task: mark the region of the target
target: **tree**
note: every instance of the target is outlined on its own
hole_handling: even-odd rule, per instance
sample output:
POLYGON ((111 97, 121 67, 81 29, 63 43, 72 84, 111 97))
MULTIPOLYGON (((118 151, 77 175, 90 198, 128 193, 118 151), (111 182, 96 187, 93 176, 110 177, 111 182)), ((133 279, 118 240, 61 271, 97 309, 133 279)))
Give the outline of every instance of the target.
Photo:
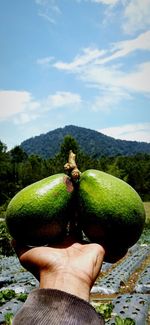
POLYGON ((9 153, 7 153, 7 147, 1 140, 0 143, 0 204, 4 204, 9 198, 9 194, 11 191, 12 184, 11 179, 12 173, 10 155, 9 157, 9 153))
POLYGON ((11 158, 12 158, 12 162, 17 163, 21 162, 27 159, 28 156, 27 155, 25 151, 19 146, 15 146, 10 152, 11 158))
POLYGON ((19 182, 19 170, 20 164, 28 158, 27 154, 24 151, 20 146, 15 146, 10 152, 11 159, 12 163, 13 172, 13 176, 14 180, 13 178, 14 183, 19 190, 18 184, 19 182))
POLYGON ((7 149, 7 146, 3 143, 2 142, 0 139, 0 157, 1 159, 1 155, 6 153, 7 149))
POLYGON ((61 155, 64 160, 65 158, 65 162, 67 162, 68 158, 69 152, 71 149, 76 155, 79 151, 79 147, 77 141, 70 135, 66 135, 64 138, 64 140, 62 144, 61 143, 60 154, 61 155))

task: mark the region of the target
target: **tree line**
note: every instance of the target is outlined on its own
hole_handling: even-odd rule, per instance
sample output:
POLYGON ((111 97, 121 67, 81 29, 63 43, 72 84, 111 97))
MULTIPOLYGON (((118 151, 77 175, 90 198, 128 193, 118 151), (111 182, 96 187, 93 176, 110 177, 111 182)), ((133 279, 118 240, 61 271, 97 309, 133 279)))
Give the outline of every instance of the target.
POLYGON ((52 158, 44 159, 37 155, 29 155, 19 146, 14 147, 11 151, 7 151, 7 146, 0 140, 0 206, 4 206, 6 207, 12 197, 23 188, 32 183, 54 174, 64 172, 64 164, 67 163, 69 150, 73 150, 76 155, 76 161, 79 169, 82 172, 87 169, 95 169, 103 171, 113 175, 123 180, 132 186, 140 195, 143 201, 150 201, 150 154, 137 154, 133 156, 118 156, 112 157, 104 156, 97 159, 91 157, 83 152, 75 139, 71 136, 67 135, 62 142, 59 153, 52 158))

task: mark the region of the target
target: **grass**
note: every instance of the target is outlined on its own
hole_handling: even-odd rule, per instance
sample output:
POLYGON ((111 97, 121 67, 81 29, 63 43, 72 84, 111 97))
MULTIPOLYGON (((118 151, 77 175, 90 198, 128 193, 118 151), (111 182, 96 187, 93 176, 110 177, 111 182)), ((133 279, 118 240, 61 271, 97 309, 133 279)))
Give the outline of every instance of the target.
POLYGON ((144 206, 146 214, 146 225, 150 227, 150 202, 144 202, 144 206))

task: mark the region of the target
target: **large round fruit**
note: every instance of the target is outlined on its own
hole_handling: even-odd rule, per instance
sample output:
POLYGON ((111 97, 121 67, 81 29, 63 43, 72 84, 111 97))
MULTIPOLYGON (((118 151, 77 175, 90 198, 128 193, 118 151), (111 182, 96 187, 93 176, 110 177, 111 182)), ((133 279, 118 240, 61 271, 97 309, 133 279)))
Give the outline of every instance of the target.
POLYGON ((134 244, 139 238, 143 230, 145 219, 145 211, 141 199, 135 190, 125 182, 115 177, 103 172, 95 170, 87 170, 81 174, 79 183, 78 196, 78 216, 80 225, 85 234, 92 242, 96 242, 102 244, 106 251, 105 260, 113 262, 124 256, 128 248, 134 244))
POLYGON ((77 167, 74 154, 70 151, 68 163, 64 167, 69 176, 63 174, 59 174, 48 177, 27 187, 18 193, 11 201, 7 209, 6 218, 8 229, 12 237, 29 245, 41 245, 60 241, 66 233, 66 228, 80 239, 82 230, 89 240, 101 244, 105 249, 105 261, 114 262, 124 256, 130 246, 136 243, 142 232, 145 221, 145 213, 142 201, 137 193, 133 188, 123 181, 106 173, 96 170, 87 170, 81 174, 77 167))
POLYGON ((17 240, 22 241, 29 245, 40 245, 59 240, 63 235, 66 231, 66 229, 70 214, 70 204, 73 191, 73 187, 71 181, 70 183, 69 177, 64 174, 56 174, 56 175, 48 177, 31 185, 28 186, 19 192, 11 201, 8 206, 6 214, 6 221, 8 229, 12 237, 17 240))

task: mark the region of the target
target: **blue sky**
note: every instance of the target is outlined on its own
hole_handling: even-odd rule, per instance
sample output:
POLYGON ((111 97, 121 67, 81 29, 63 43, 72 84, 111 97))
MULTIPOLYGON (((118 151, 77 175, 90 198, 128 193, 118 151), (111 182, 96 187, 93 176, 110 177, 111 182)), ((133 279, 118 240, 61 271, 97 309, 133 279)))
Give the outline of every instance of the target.
POLYGON ((0 131, 0 139, 7 145, 8 149, 20 144, 25 139, 71 124, 96 130, 116 138, 150 142, 150 0, 12 0, 0 0, 0 131))

